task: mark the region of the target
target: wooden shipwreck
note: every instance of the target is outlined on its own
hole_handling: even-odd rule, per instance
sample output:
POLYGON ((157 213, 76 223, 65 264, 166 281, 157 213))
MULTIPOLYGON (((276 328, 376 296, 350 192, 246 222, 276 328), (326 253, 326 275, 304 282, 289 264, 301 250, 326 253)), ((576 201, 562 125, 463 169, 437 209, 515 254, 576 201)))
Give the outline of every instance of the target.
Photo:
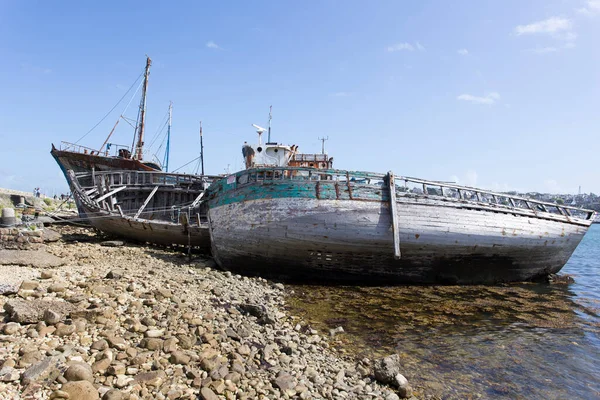
POLYGON ((109 171, 85 173, 69 172, 71 188, 80 213, 94 227, 106 233, 132 240, 163 245, 175 244, 202 248, 206 250, 210 249, 210 243, 206 213, 201 210, 203 195, 212 177, 161 172, 129 171, 109 171))
POLYGON ((594 219, 595 212, 452 184, 384 174, 303 167, 280 166, 247 169, 215 181, 207 191, 208 215, 213 256, 221 267, 246 273, 295 278, 315 278, 319 280, 390 283, 490 284, 503 282, 532 280, 559 271, 568 260, 594 219))

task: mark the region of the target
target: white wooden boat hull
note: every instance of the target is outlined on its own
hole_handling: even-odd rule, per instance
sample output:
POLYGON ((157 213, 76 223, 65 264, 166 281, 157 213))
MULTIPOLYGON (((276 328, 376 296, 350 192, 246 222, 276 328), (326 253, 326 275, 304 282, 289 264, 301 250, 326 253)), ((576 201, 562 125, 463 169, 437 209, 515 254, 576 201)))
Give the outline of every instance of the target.
POLYGON ((323 280, 394 283, 446 283, 459 284, 494 283, 531 280, 558 272, 568 260, 588 229, 589 223, 570 223, 550 218, 543 218, 496 210, 492 211, 462 202, 443 202, 430 197, 400 196, 396 199, 401 259, 395 259, 389 202, 352 200, 311 199, 289 197, 256 199, 209 207, 209 219, 213 256, 222 267, 247 273, 293 278, 315 278, 323 280))

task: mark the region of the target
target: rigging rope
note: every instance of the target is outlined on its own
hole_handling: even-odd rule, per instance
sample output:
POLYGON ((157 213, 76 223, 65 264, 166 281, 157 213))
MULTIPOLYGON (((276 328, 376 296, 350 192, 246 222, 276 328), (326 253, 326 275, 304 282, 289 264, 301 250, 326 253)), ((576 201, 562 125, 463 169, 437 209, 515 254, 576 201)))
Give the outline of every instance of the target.
POLYGON ((200 156, 196 158, 187 163, 180 167, 172 171, 171 173, 173 173, 181 169, 195 161, 200 159, 200 156))
POLYGON ((103 122, 116 108, 123 100, 126 96, 131 90, 139 79, 144 75, 143 71, 136 79, 133 83, 121 98, 113 107, 107 114, 105 114, 103 118, 87 132, 80 138, 74 143, 76 144, 79 142, 84 138, 103 122))

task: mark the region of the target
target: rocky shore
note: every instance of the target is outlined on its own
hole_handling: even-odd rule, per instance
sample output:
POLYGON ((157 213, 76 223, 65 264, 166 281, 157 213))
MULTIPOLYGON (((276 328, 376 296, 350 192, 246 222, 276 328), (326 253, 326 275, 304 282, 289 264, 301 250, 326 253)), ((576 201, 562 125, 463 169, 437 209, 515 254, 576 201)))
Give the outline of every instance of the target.
POLYGON ((283 312, 285 286, 262 279, 244 277, 215 269, 209 259, 189 261, 185 255, 171 250, 102 241, 90 230, 63 226, 61 240, 45 244, 32 259, 25 250, 10 250, 19 253, 18 262, 0 262, 0 305, 3 311, 0 324, 0 399, 34 398, 39 399, 205 399, 264 399, 287 398, 314 399, 396 399, 410 396, 410 388, 392 358, 377 362, 366 359, 357 362, 343 358, 331 347, 327 336, 322 336, 301 320, 283 312), (394 385, 394 389, 378 381, 394 385))

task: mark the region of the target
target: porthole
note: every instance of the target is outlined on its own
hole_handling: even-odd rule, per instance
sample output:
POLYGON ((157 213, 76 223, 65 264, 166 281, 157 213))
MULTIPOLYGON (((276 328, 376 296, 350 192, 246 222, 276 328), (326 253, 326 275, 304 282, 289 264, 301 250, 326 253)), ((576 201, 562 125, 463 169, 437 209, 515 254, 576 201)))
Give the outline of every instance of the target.
POLYGON ((257 150, 259 153, 262 152, 262 147, 259 146, 257 149, 257 150))

